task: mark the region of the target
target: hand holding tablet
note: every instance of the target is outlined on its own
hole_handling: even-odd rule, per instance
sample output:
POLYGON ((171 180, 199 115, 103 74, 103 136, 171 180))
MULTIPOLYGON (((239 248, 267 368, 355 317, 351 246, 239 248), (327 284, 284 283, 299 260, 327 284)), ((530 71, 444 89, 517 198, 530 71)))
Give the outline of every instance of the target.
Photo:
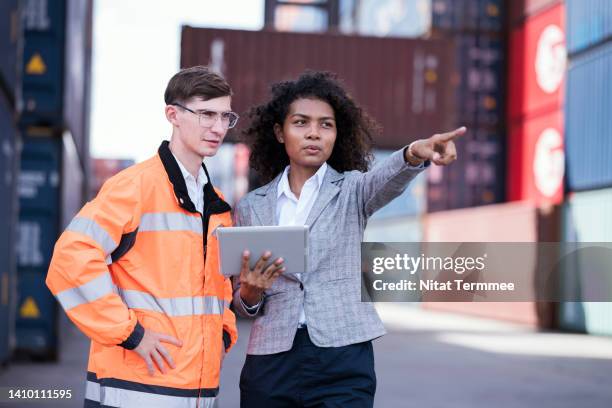
MULTIPOLYGON (((271 253, 267 260, 283 258, 285 270, 283 273, 288 274, 305 273, 307 269, 306 261, 308 250, 308 226, 258 226, 256 227, 221 227, 216 230, 219 243, 219 256, 221 273, 227 277, 240 275, 242 267, 244 251, 249 251, 249 269, 253 270, 261 256, 267 252, 271 253)), ((262 272, 267 270, 263 267, 262 272)))

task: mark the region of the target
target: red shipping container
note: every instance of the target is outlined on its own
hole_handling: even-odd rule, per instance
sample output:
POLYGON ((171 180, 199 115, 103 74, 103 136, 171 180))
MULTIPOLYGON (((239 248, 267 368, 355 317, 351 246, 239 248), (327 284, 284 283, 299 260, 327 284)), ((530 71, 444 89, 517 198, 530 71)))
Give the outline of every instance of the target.
POLYGON ((559 204, 563 201, 565 164, 565 158, 563 137, 564 131, 563 114, 560 110, 555 112, 513 124, 510 130, 510 141, 508 145, 507 197, 509 201, 528 200, 538 205, 549 204, 559 204))
POLYGON ((564 3, 564 0, 506 0, 511 27, 514 27, 518 25, 522 25, 526 18, 539 14, 560 3, 564 3))
POLYGON ((510 122, 539 115, 561 109, 563 105, 567 60, 565 25, 565 4, 560 4, 538 15, 528 18, 523 26, 513 29, 510 40, 509 83, 509 112, 510 122))

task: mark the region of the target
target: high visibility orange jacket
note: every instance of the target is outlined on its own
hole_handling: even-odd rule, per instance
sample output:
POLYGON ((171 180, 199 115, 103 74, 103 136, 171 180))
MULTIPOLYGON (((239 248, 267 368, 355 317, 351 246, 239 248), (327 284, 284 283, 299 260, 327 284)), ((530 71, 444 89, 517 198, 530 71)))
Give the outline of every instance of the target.
POLYGON ((137 407, 210 407, 218 393, 220 365, 223 346, 228 351, 237 339, 235 316, 228 308, 232 299, 231 283, 219 273, 217 239, 211 233, 219 226, 231 226, 230 207, 208 182, 204 188, 204 214, 200 214, 190 200, 182 173, 168 147, 168 142, 163 142, 156 156, 121 172, 107 181, 96 198, 84 206, 60 237, 55 247, 46 282, 72 321, 92 340, 88 366, 86 406, 137 407), (166 374, 149 375, 144 362, 133 350, 142 338, 145 329, 170 335, 183 341, 182 348, 163 342, 177 366, 166 374))

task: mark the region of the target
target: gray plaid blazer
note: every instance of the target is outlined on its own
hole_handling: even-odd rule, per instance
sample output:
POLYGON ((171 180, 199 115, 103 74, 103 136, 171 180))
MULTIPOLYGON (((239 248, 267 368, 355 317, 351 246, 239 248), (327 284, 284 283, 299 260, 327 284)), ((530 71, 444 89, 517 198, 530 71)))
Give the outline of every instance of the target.
MULTIPOLYGON (((340 173, 328 167, 317 198, 305 223, 309 226, 308 272, 301 274, 302 280, 293 275, 281 275, 265 293, 264 301, 254 314, 249 314, 241 304, 239 296, 239 280, 234 278, 233 307, 240 316, 255 318, 250 335, 247 353, 258 355, 279 353, 290 349, 297 329, 301 306, 304 306, 309 335, 313 343, 322 347, 337 347, 367 341, 385 334, 385 329, 373 305, 361 301, 361 243, 368 218, 377 210, 402 193, 410 181, 427 166, 413 167, 404 162, 403 149, 394 153, 382 164, 365 173, 354 171, 340 173)), ((236 206, 234 216, 235 226, 252 226, 277 225, 276 215, 277 187, 280 175, 271 182, 247 194, 236 206)))

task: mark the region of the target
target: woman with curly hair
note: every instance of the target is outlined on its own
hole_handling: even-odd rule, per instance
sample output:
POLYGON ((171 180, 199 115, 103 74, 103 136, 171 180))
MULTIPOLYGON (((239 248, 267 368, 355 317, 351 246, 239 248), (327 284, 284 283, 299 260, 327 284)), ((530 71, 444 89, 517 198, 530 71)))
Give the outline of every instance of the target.
POLYGON ((416 141, 392 154, 381 166, 369 171, 371 142, 379 135, 379 127, 351 98, 333 74, 322 72, 306 72, 296 80, 273 84, 271 99, 250 111, 251 125, 245 132, 245 139, 251 149, 251 165, 267 184, 247 194, 237 205, 235 215, 236 225, 305 225, 309 227, 308 270, 305 274, 285 275, 281 257, 270 264, 271 252, 261 255, 253 270, 249 268, 250 254, 245 250, 240 276, 234 283, 233 305, 238 314, 255 319, 251 331, 246 359, 240 381, 241 407, 373 407, 376 384, 372 340, 383 335, 385 330, 372 304, 361 301, 361 263, 360 245, 368 217, 403 192, 410 181, 432 162, 445 166, 456 159, 454 139, 465 132, 466 128, 416 141))

